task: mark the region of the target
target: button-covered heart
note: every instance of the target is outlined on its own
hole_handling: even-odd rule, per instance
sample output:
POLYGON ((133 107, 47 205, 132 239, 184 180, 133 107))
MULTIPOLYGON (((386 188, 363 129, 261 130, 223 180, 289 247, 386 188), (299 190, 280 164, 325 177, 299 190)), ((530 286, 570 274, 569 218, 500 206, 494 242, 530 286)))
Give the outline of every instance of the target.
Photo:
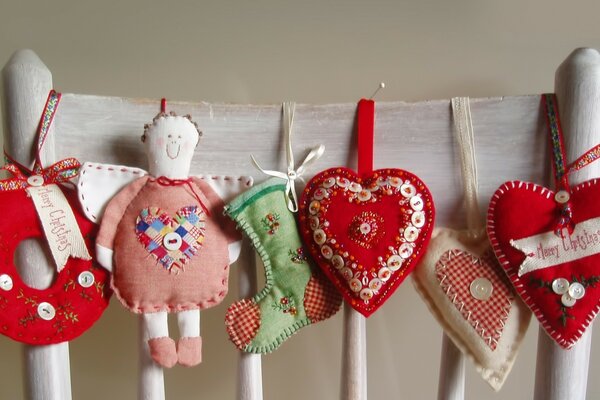
POLYGON ((300 222, 303 239, 314 259, 336 286, 350 305, 365 316, 369 316, 383 304, 413 269, 420 258, 431 236, 435 212, 431 194, 423 182, 413 174, 399 169, 381 169, 361 178, 354 171, 344 168, 333 168, 316 175, 307 185, 300 200, 300 222))
POLYGON ((171 272, 178 272, 183 270, 189 259, 197 253, 203 242, 205 230, 205 214, 198 206, 187 206, 178 210, 173 218, 156 206, 143 209, 136 220, 136 231, 138 240, 153 257, 166 269, 171 272))
POLYGON ((562 347, 569 348, 577 342, 600 309, 600 271, 597 266, 600 261, 600 207, 597 200, 600 196, 600 186, 595 179, 581 184, 573 188, 569 198, 564 198, 564 192, 555 193, 543 187, 530 183, 515 181, 505 183, 493 194, 488 213, 488 234, 496 256, 521 297, 534 313, 548 334, 562 347), (556 227, 565 225, 560 207, 567 201, 570 207, 570 228, 556 231, 556 227))

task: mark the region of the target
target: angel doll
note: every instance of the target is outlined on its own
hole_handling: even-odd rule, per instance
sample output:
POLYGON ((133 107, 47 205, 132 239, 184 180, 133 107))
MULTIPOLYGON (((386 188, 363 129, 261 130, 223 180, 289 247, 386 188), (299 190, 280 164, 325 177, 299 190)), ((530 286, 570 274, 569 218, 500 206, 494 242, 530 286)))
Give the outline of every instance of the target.
POLYGON ((175 365, 194 366, 201 362, 200 310, 215 306, 223 300, 228 290, 229 265, 238 257, 241 237, 230 220, 223 216, 223 197, 235 194, 251 184, 251 178, 214 177, 204 178, 190 176, 189 171, 194 151, 202 134, 190 116, 178 116, 174 113, 165 114, 164 109, 146 126, 142 138, 149 163, 149 174, 142 170, 125 167, 86 163, 79 182, 80 199, 89 218, 99 221, 102 213, 96 247, 98 262, 112 273, 111 284, 117 297, 126 308, 142 315, 146 323, 149 352, 156 364, 169 368, 175 365), (170 312, 177 314, 180 337, 177 342, 169 336, 167 318, 170 312), (118 194, 108 200, 119 189, 118 194))

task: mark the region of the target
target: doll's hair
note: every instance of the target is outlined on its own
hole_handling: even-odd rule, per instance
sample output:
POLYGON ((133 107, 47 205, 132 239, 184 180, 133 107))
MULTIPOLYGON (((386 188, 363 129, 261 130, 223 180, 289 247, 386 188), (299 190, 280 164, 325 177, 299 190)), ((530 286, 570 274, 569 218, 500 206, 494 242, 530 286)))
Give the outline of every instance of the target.
MULTIPOLYGON (((178 116, 175 112, 171 111, 169 113, 163 112, 159 112, 153 119, 151 124, 144 124, 144 131, 141 137, 142 142, 144 142, 146 138, 148 131, 154 126, 156 126, 158 119, 165 118, 176 117, 178 116)), ((191 115, 188 114, 181 117, 188 119, 195 127, 199 138, 202 137, 203 133, 199 128, 196 122, 191 119, 191 115)))

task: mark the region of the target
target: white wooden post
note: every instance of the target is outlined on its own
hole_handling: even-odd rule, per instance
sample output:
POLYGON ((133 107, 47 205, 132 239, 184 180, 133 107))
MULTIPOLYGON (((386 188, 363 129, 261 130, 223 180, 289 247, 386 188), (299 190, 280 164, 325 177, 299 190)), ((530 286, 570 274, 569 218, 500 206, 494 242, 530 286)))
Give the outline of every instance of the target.
MULTIPOLYGON (((237 400, 263 400, 261 355, 257 354, 245 353, 240 351, 238 363, 237 396, 237 400)), ((256 293, 257 289, 256 258, 255 252, 246 239, 245 239, 237 266, 239 275, 239 298, 246 298, 252 297, 256 293)))
POLYGON ((344 303, 344 330, 342 346, 342 364, 341 395, 341 400, 367 400, 367 373, 366 340, 366 318, 356 310, 344 303))
MULTIPOLYGON (((32 50, 22 50, 15 52, 2 71, 3 83, 3 91, 2 96, 5 149, 15 160, 30 167, 34 159, 34 149, 37 128, 43 108, 49 92, 52 88, 52 74, 32 50)), ((25 391, 28 398, 34 400, 71 400, 71 393, 68 343, 46 346, 24 346, 24 353, 26 374, 25 391)), ((21 277, 26 284, 35 288, 47 288, 55 277, 53 263, 46 257, 43 247, 35 240, 28 240, 18 247, 16 254, 16 261, 21 277)), ((54 141, 51 133, 45 143, 42 162, 46 163, 54 161, 54 141)))
POLYGON ((165 396, 164 377, 163 368, 154 362, 150 355, 148 344, 148 329, 145 318, 141 315, 139 317, 139 356, 138 397, 139 400, 164 400, 165 396))
POLYGON ((464 399, 465 387, 465 358, 461 351, 457 348, 449 337, 445 334, 443 334, 441 355, 438 388, 438 400, 460 400, 464 399))
MULTIPOLYGON (((555 80, 555 91, 558 99, 559 109, 564 135, 567 161, 572 161, 600 142, 600 55, 597 50, 581 48, 572 52, 557 70, 555 80)), ((565 350, 555 344, 541 327, 538 336, 538 347, 534 399, 539 400, 585 400, 586 394, 590 351, 591 345, 592 329, 591 325, 578 343, 569 350, 565 350)), ((575 185, 587 180, 600 176, 600 163, 596 162, 575 173, 570 176, 570 184, 575 185)))

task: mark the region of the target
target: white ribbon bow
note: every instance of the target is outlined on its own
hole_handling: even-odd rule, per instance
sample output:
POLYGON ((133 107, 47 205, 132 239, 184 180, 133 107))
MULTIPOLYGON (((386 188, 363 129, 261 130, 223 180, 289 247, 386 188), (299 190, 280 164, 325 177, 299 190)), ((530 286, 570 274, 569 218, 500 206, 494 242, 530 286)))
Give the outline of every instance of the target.
POLYGON ((298 201, 295 186, 295 180, 300 179, 306 169, 323 155, 325 147, 321 145, 312 148, 298 168, 294 169, 294 158, 291 141, 292 129, 295 107, 295 102, 283 102, 284 132, 286 143, 287 173, 273 170, 266 170, 261 167, 251 154, 251 159, 256 168, 267 175, 281 178, 286 180, 286 187, 285 192, 287 200, 287 206, 290 211, 294 213, 298 211, 298 201))

